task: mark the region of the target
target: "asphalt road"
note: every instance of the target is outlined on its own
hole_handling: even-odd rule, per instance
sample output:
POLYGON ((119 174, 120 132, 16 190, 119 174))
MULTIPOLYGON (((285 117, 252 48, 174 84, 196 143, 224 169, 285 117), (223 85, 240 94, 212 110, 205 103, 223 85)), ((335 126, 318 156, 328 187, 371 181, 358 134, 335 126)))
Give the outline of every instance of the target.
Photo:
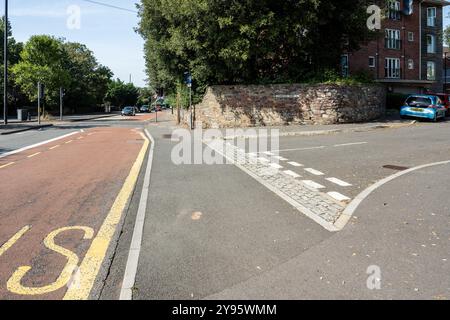
MULTIPOLYGON (((115 214, 114 208, 126 203, 128 196, 120 196, 145 140, 138 131, 128 128, 94 128, 77 132, 69 137, 14 154, 0 159, 0 245, 0 299, 60 299, 64 297, 70 285, 74 284, 73 288, 84 290, 84 279, 96 269, 95 260, 101 262, 118 223, 108 224, 110 217, 115 214), (79 276, 73 267, 92 266, 89 271, 79 276)), ((43 140, 42 132, 35 132, 35 141, 43 140)), ((90 291, 91 287, 86 286, 86 292, 90 291)), ((50 134, 55 134, 54 130, 49 130, 50 134)), ((27 135, 18 136, 27 139, 27 135)), ((133 185, 127 188, 132 191, 133 185)), ((62 129, 59 134, 67 131, 62 129)))
MULTIPOLYGON (((445 186, 449 184, 450 165, 441 165, 414 171, 385 184, 365 198, 343 230, 331 233, 254 176, 234 165, 174 165, 170 154, 177 143, 169 140, 175 126, 163 113, 156 124, 152 114, 133 117, 115 117, 59 126, 0 138, 0 154, 75 132, 72 136, 0 159, 0 179, 11 182, 0 187, 0 297, 6 299, 61 299, 68 289, 62 275, 75 256, 80 267, 92 258, 91 254, 109 246, 108 259, 102 261, 102 277, 97 277, 96 290, 101 299, 119 299, 142 190, 145 170, 132 170, 135 159, 147 160, 138 155, 144 142, 139 130, 146 126, 156 141, 142 242, 133 299, 365 299, 450 299, 450 281, 448 260, 449 244, 449 200, 445 186), (118 237, 118 243, 101 240, 102 229, 119 198, 123 202, 129 198, 121 194, 132 171, 138 183, 125 187, 132 195, 121 221, 107 228, 118 237), (381 272, 376 278, 381 290, 367 288, 368 268, 375 268, 381 272), (28 265, 32 268, 20 278, 19 268, 28 265)), ((407 168, 450 159, 450 122, 424 123, 404 128, 306 137, 281 137, 279 145, 277 167, 287 182, 280 185, 281 190, 294 182, 312 182, 322 187, 311 190, 324 198, 329 191, 347 196, 350 202, 363 190, 377 181, 407 168)), ((73 273, 69 282, 83 288, 83 278, 73 273)), ((259 154, 261 158, 273 161, 272 156, 259 154)))
MULTIPOLYGON (((401 298, 449 299, 450 293, 450 269, 448 264, 449 240, 448 236, 449 220, 448 209, 450 205, 444 186, 448 184, 449 166, 441 166, 411 173, 383 186, 364 201, 344 230, 336 233, 328 232, 245 172, 232 165, 174 165, 171 160, 171 152, 176 143, 167 139, 174 128, 168 123, 148 127, 157 142, 141 250, 133 299, 280 299, 401 298), (381 270, 381 290, 367 289, 367 268, 375 266, 381 270)), ((387 169, 385 165, 409 167, 450 159, 450 122, 434 124, 423 123, 407 128, 307 137, 283 137, 280 142, 281 170, 289 169, 305 179, 322 184, 325 189, 319 192, 335 191, 347 195, 352 199, 364 189, 379 180, 398 172, 401 168, 387 169), (343 186, 325 179, 336 178, 352 186, 343 186), (288 163, 296 163, 304 166, 294 166, 288 163)), ((128 216, 114 263, 101 298, 108 299, 118 298, 134 222, 132 213, 128 216)))

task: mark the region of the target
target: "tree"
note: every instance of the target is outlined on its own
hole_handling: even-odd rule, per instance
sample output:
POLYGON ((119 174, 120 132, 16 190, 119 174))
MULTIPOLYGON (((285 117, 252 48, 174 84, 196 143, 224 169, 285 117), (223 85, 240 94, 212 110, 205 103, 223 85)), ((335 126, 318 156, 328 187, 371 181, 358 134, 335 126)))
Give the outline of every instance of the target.
POLYGON ((65 65, 70 77, 70 83, 66 89, 65 105, 70 107, 74 113, 81 111, 92 111, 94 107, 103 103, 103 99, 107 91, 108 85, 112 77, 112 73, 110 69, 99 64, 96 59, 92 51, 88 49, 84 44, 70 42, 62 44, 64 49, 67 61, 65 65))
MULTIPOLYGON (((10 111, 18 107, 22 107, 28 104, 29 102, 26 96, 15 83, 14 74, 13 76, 9 71, 10 77, 8 84, 8 100, 10 108, 9 109, 10 111)), ((8 24, 8 62, 9 70, 20 61, 20 55, 23 49, 23 43, 17 41, 13 38, 10 24, 8 24)), ((5 21, 4 16, 0 20, 0 67, 3 71, 4 48, 3 46, 5 21)), ((1 90, 0 99, 1 99, 0 103, 3 107, 3 90, 1 90)), ((3 87, 4 79, 1 76, 0 85, 2 89, 3 87)))
POLYGON ((25 46, 20 55, 21 61, 12 67, 12 72, 15 78, 15 82, 28 97, 32 101, 37 101, 37 83, 40 82, 44 84, 46 88, 45 104, 49 107, 56 107, 59 103, 59 87, 67 87, 70 83, 70 75, 64 65, 68 60, 67 55, 63 47, 63 41, 47 35, 39 35, 37 36, 32 36, 25 46))
POLYGON ((195 87, 201 90, 207 85, 216 84, 292 82, 307 80, 322 70, 330 68, 338 69, 340 55, 345 50, 357 49, 359 43, 367 37, 370 31, 366 28, 367 11, 367 0, 287 0, 283 1, 261 0, 233 1, 209 0, 141 0, 139 7, 140 23, 137 29, 145 41, 146 66, 150 84, 156 87, 171 89, 181 78, 184 72, 190 70, 195 81, 195 87))
POLYGON ((448 26, 444 29, 443 37, 444 39, 444 44, 448 47, 450 47, 450 25, 448 26))
POLYGON ((146 88, 140 88, 139 91, 139 95, 137 105, 139 106, 146 105, 150 105, 152 97, 154 96, 156 92, 152 88, 148 87, 144 87, 146 88))
POLYGON ((139 94, 139 90, 131 83, 126 84, 119 79, 110 82, 105 98, 105 102, 113 106, 120 107, 128 106, 128 105, 132 106, 136 105, 138 100, 139 94))

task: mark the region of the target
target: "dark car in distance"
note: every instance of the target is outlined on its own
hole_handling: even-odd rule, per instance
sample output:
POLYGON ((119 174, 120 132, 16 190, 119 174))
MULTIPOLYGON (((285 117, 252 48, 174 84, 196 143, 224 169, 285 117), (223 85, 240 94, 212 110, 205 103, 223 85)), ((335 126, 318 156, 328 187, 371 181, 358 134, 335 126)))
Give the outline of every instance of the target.
POLYGON ((124 116, 135 116, 136 114, 135 107, 127 106, 129 107, 126 107, 122 110, 121 115, 124 116))

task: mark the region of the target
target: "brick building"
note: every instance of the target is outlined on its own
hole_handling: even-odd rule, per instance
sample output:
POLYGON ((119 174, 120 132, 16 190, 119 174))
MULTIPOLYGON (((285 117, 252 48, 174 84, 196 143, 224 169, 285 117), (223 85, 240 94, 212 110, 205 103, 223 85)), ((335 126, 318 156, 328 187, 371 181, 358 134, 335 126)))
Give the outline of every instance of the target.
POLYGON ((407 93, 425 92, 428 90, 440 92, 443 90, 443 58, 442 32, 443 28, 443 7, 449 5, 450 2, 439 0, 387 0, 383 10, 385 17, 382 21, 381 36, 377 39, 364 44, 357 52, 349 53, 342 56, 341 66, 343 75, 357 73, 362 71, 370 73, 376 81, 385 84, 390 92, 407 93))

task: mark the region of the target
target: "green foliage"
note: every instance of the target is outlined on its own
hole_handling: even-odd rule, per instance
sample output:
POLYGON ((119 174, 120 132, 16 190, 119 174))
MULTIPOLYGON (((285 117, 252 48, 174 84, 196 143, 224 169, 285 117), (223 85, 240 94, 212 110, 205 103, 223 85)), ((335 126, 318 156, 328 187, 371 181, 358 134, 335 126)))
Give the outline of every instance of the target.
POLYGON ((105 97, 105 102, 113 106, 120 107, 129 106, 133 106, 137 105, 138 100, 139 96, 139 89, 135 87, 132 83, 125 84, 125 83, 118 79, 109 83, 107 91, 105 97))
POLYGON ((46 105, 50 107, 58 105, 59 97, 59 87, 67 87, 70 83, 70 74, 64 65, 67 61, 67 57, 63 47, 63 41, 47 35, 40 35, 38 36, 32 36, 25 46, 21 54, 21 61, 12 67, 12 72, 15 78, 15 82, 28 97, 32 101, 37 100, 37 83, 40 82, 46 85, 46 92, 45 101, 46 105))
POLYGON ((198 95, 208 85, 221 84, 298 82, 309 80, 324 69, 338 69, 341 51, 356 49, 361 41, 369 37, 366 22, 367 0, 287 0, 283 1, 261 0, 232 1, 212 0, 142 0, 139 9, 141 19, 138 30, 145 40, 145 48, 147 72, 151 83, 154 87, 176 91, 176 84, 181 81, 184 72, 190 70, 194 79, 194 88, 198 95))
POLYGON ((368 84, 374 83, 373 77, 369 73, 365 72, 360 72, 348 77, 342 77, 336 70, 332 69, 326 69, 309 80, 308 83, 315 84, 323 83, 326 84, 349 85, 368 84))
POLYGON ((444 29, 443 36, 444 43, 446 46, 450 46, 450 26, 448 26, 444 29))
POLYGON ((98 63, 92 51, 82 44, 69 42, 62 44, 66 55, 66 60, 65 67, 68 71, 71 79, 70 83, 66 89, 65 104, 71 108, 73 112, 77 112, 80 108, 86 110, 87 108, 102 104, 113 74, 110 69, 98 63))
POLYGON ((148 105, 150 105, 152 97, 155 95, 155 91, 151 88, 150 87, 146 87, 144 88, 140 88, 139 91, 139 95, 137 103, 137 106, 148 105))
POLYGON ((72 112, 86 112, 93 111, 95 107, 103 103, 103 99, 106 93, 113 74, 110 69, 98 63, 92 51, 82 44, 69 42, 46 35, 37 35, 31 37, 20 52, 20 59, 11 68, 13 81, 29 100, 33 102, 37 100, 37 82, 45 84, 45 98, 44 102, 49 112, 59 110, 60 88, 65 88, 64 106, 72 112))

